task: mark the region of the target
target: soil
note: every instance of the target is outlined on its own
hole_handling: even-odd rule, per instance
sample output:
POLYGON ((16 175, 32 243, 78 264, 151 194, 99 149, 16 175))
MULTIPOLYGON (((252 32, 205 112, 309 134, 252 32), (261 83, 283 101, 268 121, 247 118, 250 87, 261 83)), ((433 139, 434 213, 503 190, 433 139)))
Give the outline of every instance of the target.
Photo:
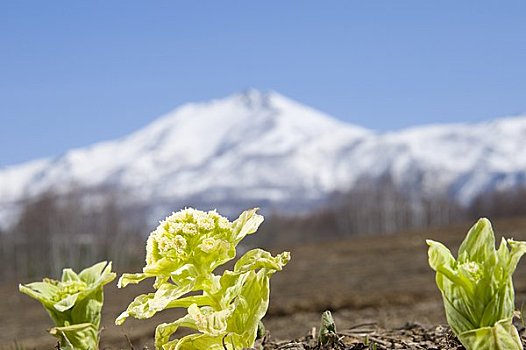
MULTIPOLYGON (((334 349, 363 349, 365 333, 356 334, 358 324, 375 324, 374 331, 367 333, 370 341, 377 339, 377 349, 432 349, 460 349, 445 327, 435 325, 446 324, 441 297, 434 282, 434 274, 428 266, 425 239, 429 238, 443 242, 455 252, 469 227, 470 223, 442 229, 399 233, 395 235, 343 238, 338 241, 326 241, 313 244, 303 244, 275 249, 274 253, 289 249, 293 258, 283 271, 274 275, 271 282, 271 294, 270 307, 264 321, 266 328, 272 333, 271 342, 266 342, 267 349, 313 349, 312 338, 301 338, 319 325, 321 313, 326 310, 331 310, 339 330, 348 330, 352 333, 340 331, 341 343, 336 343, 334 349), (279 341, 291 339, 302 339, 302 345, 279 341), (385 346, 398 337, 401 342, 390 348, 385 346), (424 347, 409 347, 412 342, 424 347), (409 322, 414 326, 404 327, 409 322)), ((46 332, 53 325, 39 303, 18 292, 17 281, 0 286, 0 349, 13 349, 15 341, 26 349, 47 350, 54 348, 54 339, 46 332)), ((170 321, 180 317, 181 313, 176 310, 167 310, 148 320, 129 320, 121 327, 112 324, 116 317, 130 302, 134 296, 151 290, 151 285, 146 281, 136 286, 132 286, 119 290, 111 284, 105 290, 106 298, 103 316, 103 327, 101 348, 130 349, 128 338, 135 349, 153 348, 153 335, 156 324, 170 321)), ((495 231, 519 240, 526 240, 526 220, 506 220, 494 222, 495 231)), ((516 304, 519 308, 526 300, 526 262, 523 258, 514 276, 516 295, 516 304)))
MULTIPOLYGON (((292 341, 272 341, 266 338, 260 341, 254 349, 258 349, 271 350, 375 350, 466 350, 459 342, 448 326, 441 326, 427 327, 417 324, 407 324, 402 327, 395 329, 381 329, 372 324, 359 325, 350 329, 332 334, 327 343, 323 345, 318 342, 318 338, 314 329, 311 335, 292 341)), ((526 346, 526 338, 524 338, 524 327, 519 323, 518 328, 522 339, 523 347, 526 346)))
POLYGON ((324 345, 318 343, 316 335, 311 335, 292 341, 280 342, 262 341, 263 350, 333 350, 361 350, 368 349, 387 350, 396 349, 419 350, 459 350, 464 349, 447 326, 426 327, 416 324, 407 324, 403 327, 395 329, 382 329, 372 325, 365 325, 359 326, 343 331, 338 332, 330 337, 328 343, 324 345))

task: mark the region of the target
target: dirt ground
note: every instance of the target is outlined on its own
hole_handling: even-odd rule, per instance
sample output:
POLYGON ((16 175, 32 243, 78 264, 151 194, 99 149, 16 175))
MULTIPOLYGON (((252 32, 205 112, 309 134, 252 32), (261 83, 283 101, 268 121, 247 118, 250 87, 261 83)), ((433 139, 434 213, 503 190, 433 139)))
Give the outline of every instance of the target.
MULTIPOLYGON (((291 251, 292 259, 285 270, 273 276, 271 283, 271 304, 264 322, 271 334, 275 347, 282 340, 299 339, 311 333, 314 327, 318 327, 323 310, 332 310, 338 330, 353 330, 358 325, 373 325, 375 330, 384 330, 382 334, 404 330, 404 325, 413 324, 417 326, 410 331, 446 332, 448 328, 436 328, 445 322, 440 295, 434 283, 434 274, 428 266, 425 239, 430 238, 443 242, 455 252, 470 225, 466 224, 444 229, 421 232, 406 232, 388 236, 358 237, 345 240, 293 246, 283 248, 291 251)), ((18 292, 16 283, 0 285, 0 349, 14 347, 15 341, 29 349, 54 349, 54 339, 45 331, 53 325, 39 304, 28 297, 18 292)), ((121 327, 113 325, 113 320, 125 308, 135 295, 148 291, 148 283, 144 282, 138 286, 131 286, 121 290, 112 285, 106 289, 106 300, 103 318, 104 330, 102 334, 101 348, 108 347, 129 349, 128 337, 137 350, 147 345, 151 350, 155 325, 177 318, 178 312, 171 310, 162 313, 149 320, 129 320, 121 327)), ((526 240, 526 220, 495 221, 494 226, 497 233, 520 240, 526 240)), ((522 261, 514 278, 519 308, 526 299, 526 261, 522 261)), ((340 349, 361 349, 358 344, 349 345, 340 349)), ((350 336, 346 335, 344 340, 349 342, 350 336)))
MULTIPOLYGON (((401 327, 393 329, 385 329, 379 328, 373 325, 362 325, 346 330, 331 334, 327 338, 325 343, 319 342, 318 337, 314 334, 295 340, 278 342, 265 339, 265 338, 258 342, 257 346, 262 346, 264 350, 369 350, 373 349, 380 350, 395 350, 399 349, 412 350, 465 350, 465 348, 461 345, 448 327, 444 326, 425 327, 417 324, 407 324, 401 327)), ((524 327, 520 328, 522 344, 526 346, 526 338, 524 338, 524 327)))

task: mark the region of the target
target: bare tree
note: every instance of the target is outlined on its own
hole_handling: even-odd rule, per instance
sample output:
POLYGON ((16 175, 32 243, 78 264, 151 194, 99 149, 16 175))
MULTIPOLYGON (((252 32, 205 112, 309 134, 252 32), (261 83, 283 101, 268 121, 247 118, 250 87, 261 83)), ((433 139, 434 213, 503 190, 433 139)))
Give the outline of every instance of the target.
POLYGON ((522 216, 526 215, 526 186, 522 186, 505 189, 499 189, 482 193, 473 200, 469 208, 469 214, 471 218, 485 216, 493 218, 505 218, 522 216))
POLYGON ((90 190, 74 188, 64 194, 58 194, 54 192, 47 192, 34 199, 26 201, 17 223, 8 233, 1 235, 0 243, 1 259, 4 267, 0 272, 0 279, 34 277, 51 275, 57 277, 63 268, 67 266, 79 269, 103 259, 111 259, 116 264, 129 265, 142 260, 145 224, 145 216, 138 212, 130 216, 130 208, 119 204, 126 200, 125 194, 106 190, 90 190))
POLYGON ((334 193, 327 205, 305 215, 289 216, 271 215, 266 225, 261 228, 266 233, 258 236, 260 244, 272 245, 331 239, 337 239, 354 235, 389 234, 402 230, 444 226, 466 219, 465 209, 445 194, 437 194, 427 195, 410 189, 404 188, 394 182, 391 176, 386 175, 378 178, 363 178, 358 180, 351 189, 345 192, 334 193))

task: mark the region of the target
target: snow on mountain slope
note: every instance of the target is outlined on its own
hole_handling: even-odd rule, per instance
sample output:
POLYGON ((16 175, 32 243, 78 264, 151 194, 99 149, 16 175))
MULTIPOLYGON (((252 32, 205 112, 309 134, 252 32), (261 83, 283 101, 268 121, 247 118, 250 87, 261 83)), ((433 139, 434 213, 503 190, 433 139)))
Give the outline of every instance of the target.
POLYGON ((187 104, 162 117, 148 126, 124 138, 70 151, 60 157, 0 170, 0 210, 11 207, 24 195, 33 196, 48 188, 56 190, 66 189, 72 184, 93 187, 109 185, 127 189, 136 202, 163 206, 185 205, 222 206, 238 203, 261 205, 277 202, 296 202, 317 199, 335 186, 330 170, 336 161, 330 154, 348 143, 369 135, 367 130, 346 124, 273 92, 263 93, 253 89, 221 100, 187 104))
POLYGON ((390 174, 399 185, 412 191, 445 192, 466 203, 479 193, 488 189, 526 184, 526 116, 500 119, 486 123, 422 126, 390 133, 377 133, 339 121, 274 92, 263 93, 254 89, 206 103, 190 103, 178 108, 144 128, 124 138, 70 151, 61 156, 0 169, 0 222, 13 217, 22 198, 35 196, 50 188, 63 192, 73 184, 80 186, 125 189, 132 203, 165 212, 183 206, 217 207, 223 211, 234 213, 246 207, 285 208, 290 212, 306 209, 321 201, 333 191, 350 187, 361 177, 390 174))
POLYGON ((490 189, 511 187, 526 184, 526 116, 499 119, 485 123, 468 124, 433 125, 413 128, 381 135, 365 140, 348 157, 357 161, 353 167, 356 173, 379 175, 389 172, 398 183, 406 188, 432 193, 445 192, 455 197, 463 204, 467 204, 477 195, 490 189))

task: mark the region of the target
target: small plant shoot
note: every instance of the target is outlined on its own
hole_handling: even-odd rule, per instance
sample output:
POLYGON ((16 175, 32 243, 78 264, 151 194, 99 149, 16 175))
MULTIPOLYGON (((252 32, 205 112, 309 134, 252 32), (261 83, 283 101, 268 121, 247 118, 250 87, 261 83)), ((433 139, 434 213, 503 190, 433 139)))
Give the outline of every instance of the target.
POLYGON ((78 274, 71 269, 67 268, 63 270, 62 277, 60 281, 50 279, 19 286, 21 292, 39 301, 45 308, 56 325, 48 331, 58 339, 62 350, 89 350, 98 349, 101 317, 101 311, 103 304, 103 286, 115 279, 116 275, 112 271, 111 262, 100 262, 82 271, 78 274))
POLYGON ((330 311, 328 310, 322 313, 320 328, 318 336, 318 343, 321 345, 327 345, 336 337, 337 339, 337 333, 336 329, 335 322, 330 311))
POLYGON ((150 318, 158 312, 169 308, 186 308, 187 314, 174 322, 161 324, 156 328, 155 341, 156 349, 165 350, 233 350, 253 347, 258 331, 258 324, 267 311, 269 300, 269 279, 276 271, 280 271, 290 259, 290 254, 285 252, 274 257, 268 252, 260 249, 254 249, 247 252, 235 263, 233 271, 227 270, 221 275, 214 274, 215 269, 236 257, 236 245, 246 236, 255 232, 264 219, 254 209, 243 212, 237 220, 231 222, 214 211, 205 212, 189 208, 173 214, 165 219, 148 237, 146 249, 146 264, 142 273, 132 274, 123 274, 117 286, 124 287, 131 283, 138 283, 148 278, 155 278, 154 285, 156 292, 138 296, 116 320, 116 324, 121 324, 129 317, 140 319, 150 318), (197 331, 179 339, 170 339, 180 326, 197 331))
POLYGON ((469 231, 458 252, 458 259, 454 258, 448 248, 442 244, 431 240, 427 240, 430 267, 436 271, 436 282, 442 294, 448 323, 461 342, 467 350, 522 350, 521 341, 516 328, 512 324, 514 309, 514 290, 512 280, 512 275, 522 255, 526 253, 526 242, 518 242, 503 238, 498 249, 496 249, 494 233, 490 221, 484 218, 478 221, 469 231))

